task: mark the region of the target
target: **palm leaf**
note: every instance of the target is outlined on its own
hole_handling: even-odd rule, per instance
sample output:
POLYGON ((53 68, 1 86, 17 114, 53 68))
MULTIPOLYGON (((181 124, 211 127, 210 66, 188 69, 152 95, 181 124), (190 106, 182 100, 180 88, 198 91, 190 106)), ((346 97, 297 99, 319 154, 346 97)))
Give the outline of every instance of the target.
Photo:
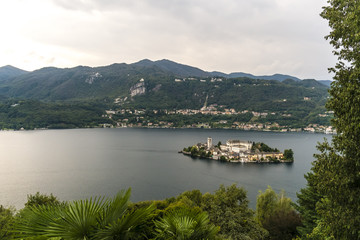
POLYGON ((144 224, 146 224, 153 215, 154 209, 156 208, 152 205, 146 208, 141 208, 134 211, 135 212, 128 213, 119 218, 115 221, 107 226, 106 228, 101 230, 96 234, 94 239, 105 239, 103 240, 112 239, 130 239, 135 236, 140 236, 142 233, 142 228, 144 224))
POLYGON ((196 210, 190 209, 176 209, 166 214, 161 220, 155 221, 155 223, 157 234, 156 239, 177 239, 182 240, 189 239, 214 239, 218 232, 219 232, 219 228, 214 226, 213 224, 210 224, 207 213, 196 210))
POLYGON ((97 198, 92 198, 85 200, 74 201, 65 206, 44 205, 40 206, 29 207, 24 210, 22 215, 16 225, 15 229, 17 233, 16 236, 17 239, 27 239, 43 237, 47 239, 54 238, 58 238, 75 240, 98 239, 118 239, 118 236, 129 236, 132 234, 138 234, 138 230, 149 218, 154 208, 150 207, 145 209, 139 209, 131 213, 127 213, 131 190, 129 189, 126 191, 121 191, 113 199, 97 198))

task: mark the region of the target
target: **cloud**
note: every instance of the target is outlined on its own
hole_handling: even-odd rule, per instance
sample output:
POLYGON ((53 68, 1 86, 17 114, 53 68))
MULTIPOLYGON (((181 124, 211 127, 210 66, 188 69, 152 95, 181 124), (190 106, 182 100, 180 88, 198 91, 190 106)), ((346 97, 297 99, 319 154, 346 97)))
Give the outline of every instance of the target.
MULTIPOLYGON (((155 0, 61 0, 43 1, 39 0, 29 1, 13 0, 11 4, 0 3, 0 21, 9 23, 5 28, 9 34, 1 40, 12 48, 21 48, 24 53, 35 52, 46 59, 55 59, 52 63, 60 67, 78 65, 104 65, 116 62, 132 62, 147 58, 155 60, 165 58, 209 70, 232 71, 243 71, 255 74, 271 74, 278 72, 305 77, 324 78, 328 76, 326 68, 332 66, 334 59, 331 54, 331 49, 323 38, 329 30, 325 21, 319 17, 322 5, 326 4, 326 0, 315 1, 311 0, 250 0, 155 0), (16 47, 12 42, 18 42, 16 47)), ((39 65, 46 63, 35 58, 39 65)))

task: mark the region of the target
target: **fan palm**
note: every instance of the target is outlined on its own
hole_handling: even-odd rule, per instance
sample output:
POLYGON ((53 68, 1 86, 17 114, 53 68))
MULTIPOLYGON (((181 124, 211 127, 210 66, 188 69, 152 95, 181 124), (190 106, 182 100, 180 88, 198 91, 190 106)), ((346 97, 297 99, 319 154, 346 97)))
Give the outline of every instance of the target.
POLYGON ((220 229, 209 222, 208 216, 206 212, 200 212, 197 210, 188 209, 182 208, 184 209, 177 209, 172 211, 167 214, 161 219, 155 222, 156 229, 157 233, 156 239, 169 239, 186 240, 215 239, 216 236, 220 229))
POLYGON ((74 201, 64 206, 48 205, 30 207, 24 211, 22 216, 16 226, 17 233, 17 238, 24 239, 37 239, 41 237, 45 239, 83 240, 92 239, 138 239, 142 234, 142 227, 150 218, 154 209, 153 206, 145 208, 138 209, 132 212, 128 212, 128 206, 131 190, 121 191, 113 198, 92 198, 85 200, 74 201))

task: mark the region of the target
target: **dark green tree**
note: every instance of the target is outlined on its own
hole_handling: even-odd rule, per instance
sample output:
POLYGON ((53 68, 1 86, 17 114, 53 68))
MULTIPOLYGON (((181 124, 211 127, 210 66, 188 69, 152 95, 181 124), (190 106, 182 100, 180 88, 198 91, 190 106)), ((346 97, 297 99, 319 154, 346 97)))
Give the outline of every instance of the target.
MULTIPOLYGON (((316 159, 312 168, 313 176, 309 180, 317 193, 323 197, 316 204, 316 208, 320 218, 311 235, 316 237, 320 234, 322 238, 347 239, 360 239, 360 203, 359 199, 360 193, 360 98, 360 24, 360 0, 328 0, 328 6, 324 7, 321 16, 328 21, 331 31, 327 38, 334 47, 334 53, 338 59, 336 66, 330 69, 334 74, 334 81, 331 85, 330 98, 327 104, 328 109, 334 111, 334 117, 332 123, 338 134, 334 136, 331 143, 326 141, 318 146, 320 153, 315 155, 316 159)), ((300 207, 308 207, 300 202, 300 207)))
POLYGON ((254 211, 248 208, 248 204, 247 193, 243 188, 239 188, 234 184, 228 187, 221 185, 219 189, 213 194, 207 193, 203 195, 202 205, 202 209, 207 212, 212 223, 220 227, 220 234, 227 239, 241 240, 246 239, 264 239, 267 233, 255 220, 254 215, 254 211))
POLYGON ((59 205, 62 203, 52 194, 48 195, 44 194, 40 194, 38 191, 36 194, 32 195, 33 194, 27 195, 27 202, 25 203, 25 207, 32 207, 42 205, 59 205))
POLYGON ((274 190, 269 186, 264 192, 260 192, 257 198, 256 213, 256 219, 262 227, 263 226, 269 233, 269 239, 277 239, 281 240, 292 239, 297 236, 297 227, 301 225, 300 215, 297 213, 292 205, 292 202, 290 198, 286 197, 283 190, 280 194, 276 194, 274 190))
POLYGON ((0 205, 0 239, 4 240, 8 240, 13 239, 13 235, 12 228, 13 227, 15 210, 12 208, 5 208, 4 206, 0 205))
POLYGON ((199 151, 197 147, 196 146, 192 146, 194 147, 191 147, 190 153, 191 151, 191 156, 195 157, 196 156, 199 154, 199 151))
POLYGON ((317 192, 316 187, 313 180, 314 175, 313 173, 309 173, 304 176, 307 181, 307 187, 302 189, 297 194, 298 200, 297 198, 297 203, 295 206, 296 210, 301 214, 302 225, 298 227, 298 231, 302 238, 306 238, 306 236, 310 234, 317 225, 317 224, 320 219, 320 217, 316 210, 316 204, 322 199, 322 195, 317 192))
POLYGON ((285 149, 284 152, 284 158, 287 160, 294 160, 293 154, 294 154, 292 149, 285 149))

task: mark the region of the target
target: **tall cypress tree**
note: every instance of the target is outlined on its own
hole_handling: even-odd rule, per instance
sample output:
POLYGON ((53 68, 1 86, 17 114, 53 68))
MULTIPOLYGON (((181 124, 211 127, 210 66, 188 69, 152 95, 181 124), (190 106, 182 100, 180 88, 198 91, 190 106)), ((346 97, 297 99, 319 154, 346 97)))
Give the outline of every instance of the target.
MULTIPOLYGON (((335 113, 332 123, 338 134, 334 136, 331 143, 325 142, 318 145, 320 153, 315 155, 316 159, 312 167, 313 175, 308 181, 309 185, 313 186, 313 191, 322 197, 317 200, 316 207, 319 217, 318 226, 313 230, 313 234, 322 234, 324 238, 331 237, 338 239, 360 239, 360 125, 360 0, 328 0, 328 6, 324 7, 321 16, 328 21, 332 32, 326 37, 334 48, 334 53, 338 59, 336 66, 330 69, 335 75, 330 91, 330 98, 326 106, 335 113)), ((300 207, 307 207, 300 201, 300 207)), ((300 197, 305 197, 304 193, 300 193, 300 197)))

